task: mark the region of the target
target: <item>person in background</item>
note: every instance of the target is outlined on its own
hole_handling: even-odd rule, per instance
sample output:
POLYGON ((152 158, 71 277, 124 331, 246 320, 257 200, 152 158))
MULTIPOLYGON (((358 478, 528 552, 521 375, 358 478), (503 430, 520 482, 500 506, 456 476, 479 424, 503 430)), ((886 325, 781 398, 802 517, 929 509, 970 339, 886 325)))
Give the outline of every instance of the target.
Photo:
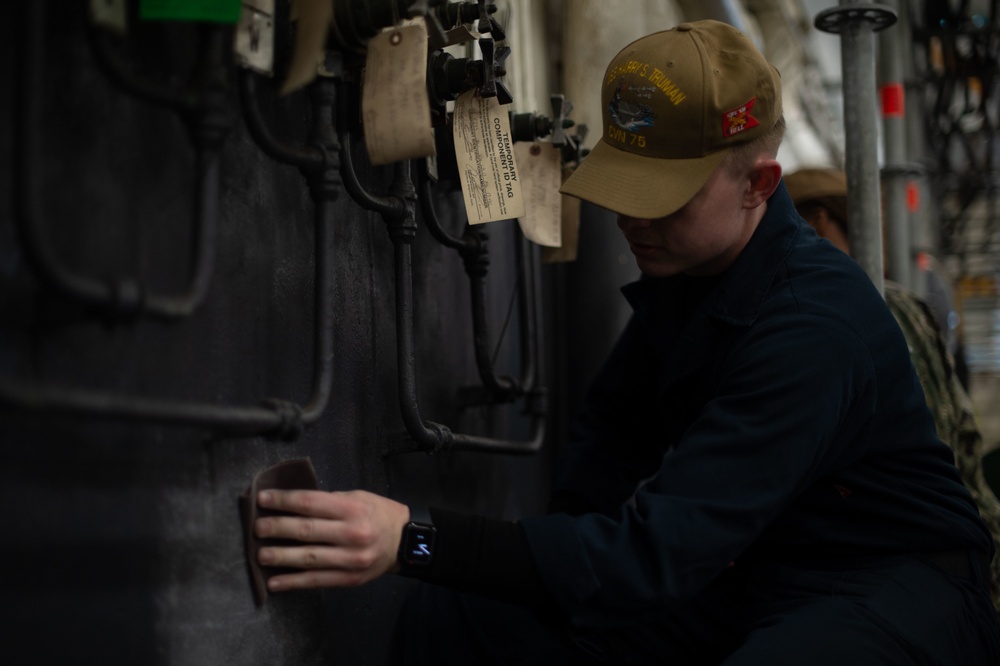
POLYGON ((286 514, 257 519, 260 565, 278 568, 267 582, 271 592, 365 584, 392 572, 420 580, 398 620, 392 655, 398 664, 721 664, 725 666, 913 664, 994 666, 1000 662, 1000 632, 986 586, 994 544, 945 446, 937 436, 902 334, 881 296, 857 263, 815 235, 793 208, 776 155, 784 130, 780 76, 747 37, 726 23, 700 20, 646 36, 622 48, 601 80, 604 135, 565 183, 562 191, 618 213, 618 224, 644 277, 623 290, 635 312, 595 381, 556 468, 551 512, 508 521, 437 507, 414 507, 372 492, 262 491, 259 506, 286 514))
MULTIPOLYGON (((884 288, 885 300, 903 332, 939 437, 952 448, 963 480, 975 500, 981 515, 990 529, 998 549, 991 564, 991 595, 995 606, 1000 610, 1000 502, 984 477, 983 468, 984 442, 976 422, 972 402, 957 371, 938 317, 927 303, 899 284, 887 279, 884 288)), ((846 254, 851 255, 847 220, 847 182, 845 173, 837 168, 802 168, 784 177, 786 186, 798 211, 816 232, 846 254)))
POLYGON ((924 257, 926 262, 920 272, 926 279, 922 300, 929 306, 943 335, 946 349, 952 358, 956 374, 964 390, 968 393, 971 387, 970 370, 968 366, 961 327, 961 317, 956 307, 954 292, 952 286, 945 276, 946 272, 936 257, 926 254, 924 257))

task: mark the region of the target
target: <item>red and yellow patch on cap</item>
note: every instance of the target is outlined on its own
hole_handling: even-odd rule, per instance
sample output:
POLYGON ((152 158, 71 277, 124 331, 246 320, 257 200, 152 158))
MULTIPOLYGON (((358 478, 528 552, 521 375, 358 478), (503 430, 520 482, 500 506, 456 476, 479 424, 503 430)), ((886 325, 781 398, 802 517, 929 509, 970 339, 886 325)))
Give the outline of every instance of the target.
POLYGON ((722 126, 724 138, 730 138, 745 130, 758 126, 760 122, 750 114, 757 98, 754 97, 739 107, 723 114, 723 122, 722 126))

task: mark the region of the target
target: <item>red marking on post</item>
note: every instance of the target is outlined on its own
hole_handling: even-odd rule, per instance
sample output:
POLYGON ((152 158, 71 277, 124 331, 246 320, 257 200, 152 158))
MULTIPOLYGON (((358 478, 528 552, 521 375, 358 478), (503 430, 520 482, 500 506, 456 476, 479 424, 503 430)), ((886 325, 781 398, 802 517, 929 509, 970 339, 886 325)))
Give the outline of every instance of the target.
POLYGON ((907 208, 910 213, 915 213, 919 210, 920 204, 920 193, 917 184, 912 180, 907 182, 906 191, 906 200, 907 208))
POLYGON ((916 254, 916 262, 918 267, 921 272, 925 272, 929 270, 931 261, 930 257, 927 252, 921 251, 916 254))
POLYGON ((905 112, 905 93, 903 83, 890 83, 885 85, 880 89, 882 106, 882 113, 883 117, 903 117, 905 112))

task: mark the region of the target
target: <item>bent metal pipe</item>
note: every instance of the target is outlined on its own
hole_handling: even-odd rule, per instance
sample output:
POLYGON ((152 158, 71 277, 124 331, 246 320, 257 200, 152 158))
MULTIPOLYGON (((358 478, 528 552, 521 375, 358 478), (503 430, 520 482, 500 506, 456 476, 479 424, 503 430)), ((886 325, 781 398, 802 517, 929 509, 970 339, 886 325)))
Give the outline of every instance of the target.
POLYGON ((381 197, 367 192, 358 180, 350 154, 351 134, 343 129, 344 122, 337 122, 340 128, 341 168, 346 190, 359 205, 382 215, 394 248, 396 322, 397 378, 401 416, 407 433, 419 449, 427 451, 458 450, 511 454, 530 454, 538 452, 544 443, 548 411, 546 389, 537 386, 529 395, 526 410, 531 416, 531 437, 525 441, 455 433, 448 426, 425 420, 421 417, 417 395, 413 331, 412 244, 417 228, 415 211, 417 195, 410 173, 410 164, 407 160, 395 163, 389 196, 381 197))
POLYGON ((221 405, 180 400, 140 397, 67 387, 10 377, 0 377, 0 407, 30 414, 40 413, 169 425, 203 427, 219 435, 242 436, 266 436, 291 441, 320 419, 329 401, 334 370, 334 258, 333 207, 341 186, 336 133, 330 125, 336 92, 330 79, 317 79, 310 87, 310 99, 314 107, 313 142, 301 152, 281 147, 277 153, 315 155, 307 164, 295 162, 305 177, 314 203, 315 285, 314 297, 315 309, 313 342, 314 360, 311 394, 306 403, 300 404, 284 399, 268 398, 253 406, 221 405))
POLYGON ((190 92, 174 91, 134 76, 112 56, 104 34, 96 27, 90 27, 92 51, 105 74, 120 87, 141 100, 172 109, 185 121, 196 155, 192 243, 193 259, 187 286, 174 295, 151 294, 136 278, 104 279, 75 272, 61 261, 50 244, 40 210, 39 193, 42 168, 39 144, 45 52, 44 31, 45 2, 40 1, 27 4, 22 49, 23 61, 18 69, 18 124, 21 130, 15 133, 15 152, 19 165, 15 190, 16 221, 25 255, 32 270, 43 285, 64 298, 94 308, 104 316, 129 319, 141 316, 169 321, 188 317, 202 305, 208 293, 214 268, 219 191, 219 153, 231 126, 226 115, 222 80, 224 43, 220 29, 214 26, 203 33, 200 67, 204 70, 199 90, 190 92))

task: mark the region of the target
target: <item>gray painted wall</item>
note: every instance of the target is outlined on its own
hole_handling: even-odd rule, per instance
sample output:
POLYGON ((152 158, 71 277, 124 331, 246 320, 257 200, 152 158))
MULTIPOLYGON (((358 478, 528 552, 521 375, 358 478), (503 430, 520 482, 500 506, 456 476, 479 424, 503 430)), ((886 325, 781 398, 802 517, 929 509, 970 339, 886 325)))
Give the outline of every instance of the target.
MULTIPOLYGON (((331 401, 320 421, 291 444, 262 437, 218 437, 202 429, 67 416, 1 405, 0 414, 0 506, 5 507, 0 655, 6 664, 97 663, 120 664, 379 664, 409 581, 390 577, 362 589, 284 594, 255 609, 246 573, 237 499, 257 472, 278 461, 309 455, 324 489, 364 488, 396 497, 512 518, 544 507, 548 463, 571 405, 560 390, 575 347, 597 327, 584 304, 565 314, 577 267, 545 268, 550 359, 545 371, 555 389, 553 436, 542 454, 522 458, 479 453, 395 454, 406 443, 397 405, 392 248, 383 223, 342 194, 335 208, 335 376, 331 401)), ((0 171, 0 372, 5 379, 132 395, 251 406, 264 396, 306 400, 312 374, 313 208, 300 173, 267 158, 250 139, 230 89, 233 129, 222 151, 216 270, 206 303, 194 316, 174 323, 108 321, 54 296, 39 284, 24 258, 15 224, 17 94, 0 99, 0 171)), ((141 275, 155 292, 170 292, 183 286, 190 262, 192 150, 177 116, 135 99, 110 83, 96 67, 85 38, 85 3, 48 3, 41 88, 41 220, 61 260, 87 275, 141 275)), ((467 279, 457 254, 439 247, 422 228, 414 245, 418 388, 423 416, 463 432, 520 438, 527 428, 518 406, 463 409, 456 404, 457 388, 478 382, 473 356, 467 279)), ((187 26, 146 25, 129 37, 120 55, 149 79, 175 84, 187 75, 194 35, 187 26)), ((514 224, 492 225, 491 332, 496 340, 515 285, 514 224)), ((276 134, 294 144, 304 139, 308 111, 301 93, 276 101, 265 85, 261 103, 276 134)), ((10 92, 24 64, 21 22, 3 22, 1 88, 10 92)), ((516 374, 519 366, 515 318, 497 357, 501 371, 516 374)), ((367 168, 363 151, 355 151, 363 182, 379 193, 387 189, 389 170, 367 168)), ((464 223, 451 198, 438 197, 445 223, 456 230, 464 223)))

